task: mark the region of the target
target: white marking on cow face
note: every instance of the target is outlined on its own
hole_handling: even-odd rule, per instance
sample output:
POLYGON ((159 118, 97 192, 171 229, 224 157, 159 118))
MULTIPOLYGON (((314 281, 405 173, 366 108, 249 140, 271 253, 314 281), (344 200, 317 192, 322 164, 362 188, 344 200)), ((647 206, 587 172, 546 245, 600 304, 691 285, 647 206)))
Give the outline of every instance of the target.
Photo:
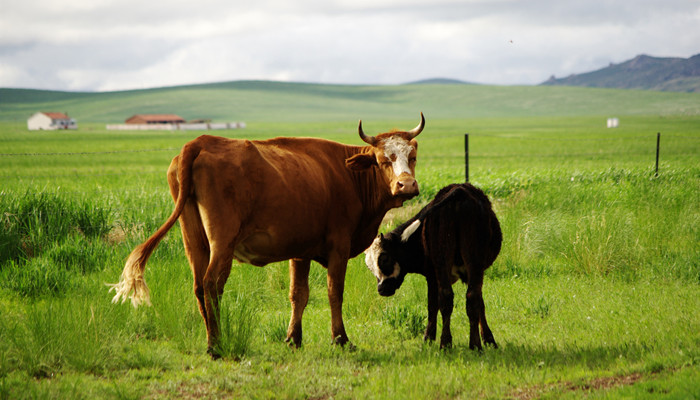
POLYGON ((377 237, 369 248, 365 252, 365 262, 368 268, 377 279, 379 284, 385 280, 385 279, 394 278, 398 276, 400 272, 400 268, 397 262, 393 262, 393 272, 389 275, 385 274, 380 267, 380 257, 384 254, 381 244, 381 238, 377 237))
POLYGON ((409 141, 399 136, 391 136, 383 141, 383 148, 385 157, 391 161, 393 170, 396 177, 398 177, 403 173, 413 176, 410 166, 411 160, 411 155, 415 150, 409 141))

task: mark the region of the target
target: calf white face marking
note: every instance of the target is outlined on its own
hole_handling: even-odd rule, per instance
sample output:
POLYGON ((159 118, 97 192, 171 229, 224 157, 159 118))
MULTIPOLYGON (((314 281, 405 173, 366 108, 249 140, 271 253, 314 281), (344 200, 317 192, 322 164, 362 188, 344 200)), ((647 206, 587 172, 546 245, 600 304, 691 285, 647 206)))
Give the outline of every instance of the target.
POLYGON ((398 136, 393 136, 383 141, 385 157, 391 160, 394 173, 397 178, 403 173, 406 173, 412 176, 412 173, 410 167, 410 154, 414 149, 408 141, 398 136))
POLYGON ((385 275, 382 271, 379 266, 379 258, 382 253, 381 243, 381 239, 379 237, 374 240, 372 244, 365 252, 365 262, 368 268, 373 274, 377 279, 380 284, 384 279, 398 277, 400 270, 399 264, 395 262, 393 267, 393 271, 391 275, 385 275))

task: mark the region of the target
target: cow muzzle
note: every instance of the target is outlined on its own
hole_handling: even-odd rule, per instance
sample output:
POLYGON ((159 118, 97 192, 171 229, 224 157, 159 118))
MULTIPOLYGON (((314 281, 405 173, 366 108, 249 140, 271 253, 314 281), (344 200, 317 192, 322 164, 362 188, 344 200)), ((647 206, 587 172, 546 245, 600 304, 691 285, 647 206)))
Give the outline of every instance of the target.
POLYGON ((402 174, 394 183, 392 187, 392 195, 407 198, 411 198, 419 194, 419 189, 418 184, 415 178, 408 174, 402 174))

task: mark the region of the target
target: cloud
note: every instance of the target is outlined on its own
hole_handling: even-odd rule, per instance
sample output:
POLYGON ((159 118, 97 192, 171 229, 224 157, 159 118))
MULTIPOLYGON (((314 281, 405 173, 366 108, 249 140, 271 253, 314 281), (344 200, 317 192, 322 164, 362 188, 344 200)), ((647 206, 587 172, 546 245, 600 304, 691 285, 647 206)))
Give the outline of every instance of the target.
POLYGON ((447 77, 482 83, 505 84, 537 84, 553 74, 559 76, 588 71, 641 54, 688 57, 699 52, 700 3, 692 1, 670 0, 663 2, 646 0, 567 2, 551 0, 438 0, 432 3, 419 0, 307 0, 291 2, 284 0, 257 0, 243 5, 221 0, 184 1, 88 0, 25 0, 5 4, 0 19, 0 87, 25 87, 70 90, 114 90, 245 79, 265 79, 335 83, 393 84, 433 77, 447 77))

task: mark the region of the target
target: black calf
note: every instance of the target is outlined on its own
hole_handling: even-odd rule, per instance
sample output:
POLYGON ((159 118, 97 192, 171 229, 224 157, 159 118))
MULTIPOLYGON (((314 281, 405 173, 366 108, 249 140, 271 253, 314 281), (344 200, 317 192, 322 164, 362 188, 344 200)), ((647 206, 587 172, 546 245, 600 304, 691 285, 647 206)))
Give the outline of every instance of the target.
POLYGON ((459 278, 467 284, 466 310, 470 324, 470 336, 469 345, 471 349, 482 349, 481 336, 486 344, 497 345, 486 320, 482 289, 484 271, 493 263, 501 249, 502 234, 498 220, 486 195, 479 189, 467 183, 449 185, 440 190, 434 199, 415 216, 385 236, 380 235, 366 251, 366 264, 377 278, 379 295, 390 296, 402 285, 406 273, 417 273, 426 277, 428 288, 428 322, 424 336, 424 340, 435 340, 437 313, 439 308, 444 322, 440 342, 440 347, 450 347, 452 342, 450 324, 454 296, 452 286, 459 278))

